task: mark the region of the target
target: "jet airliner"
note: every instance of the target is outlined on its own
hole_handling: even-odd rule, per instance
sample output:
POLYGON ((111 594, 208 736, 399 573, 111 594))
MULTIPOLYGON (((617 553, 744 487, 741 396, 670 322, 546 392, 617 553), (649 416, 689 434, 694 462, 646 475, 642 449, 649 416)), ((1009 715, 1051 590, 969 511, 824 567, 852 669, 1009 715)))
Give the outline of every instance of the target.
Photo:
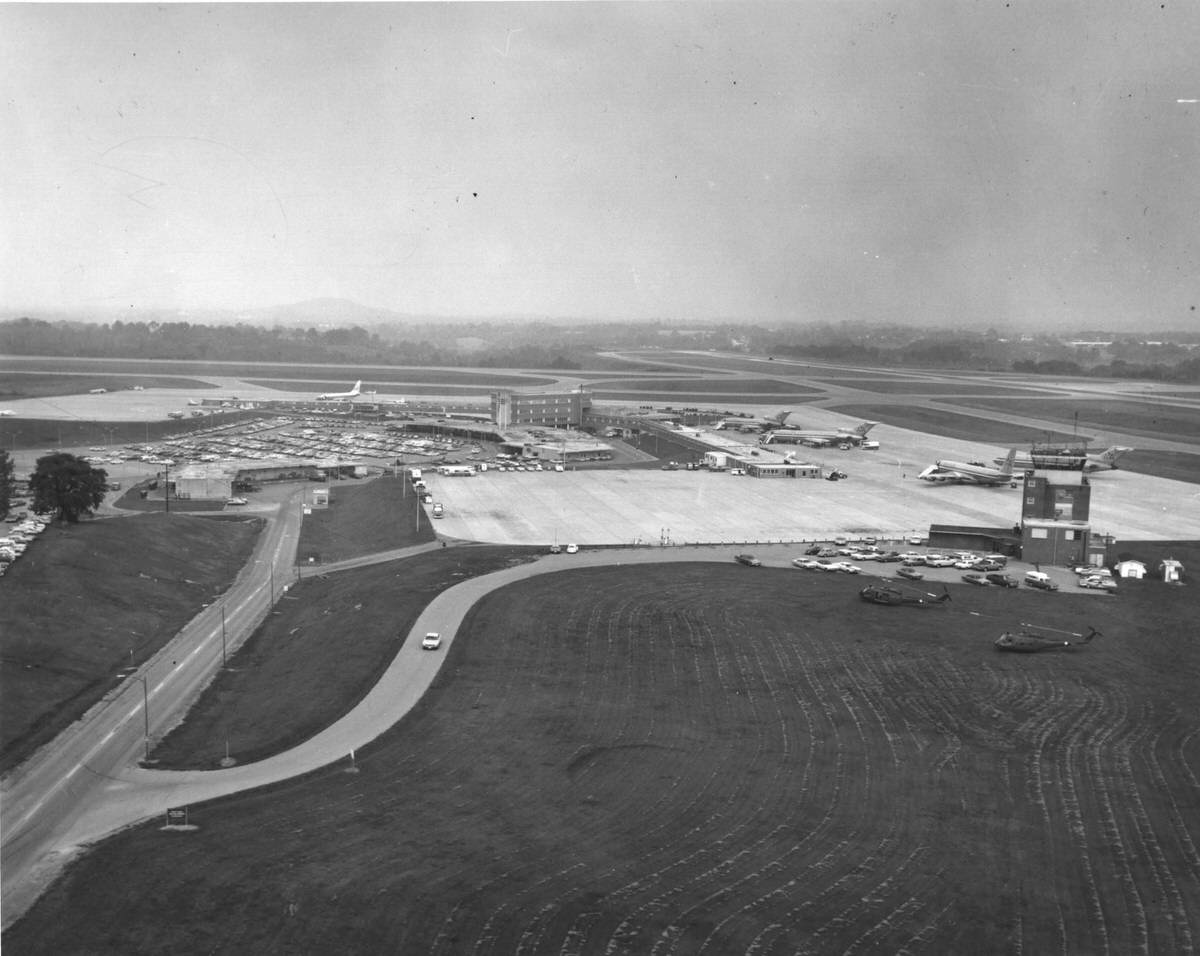
MULTIPOLYGON (((1109 469, 1116 469, 1116 462, 1122 455, 1134 449, 1126 446, 1111 446, 1103 452, 1098 454, 1089 454, 1082 458, 1082 471, 1087 472, 1109 469)), ((1019 470, 1039 468, 1037 456, 1024 455, 1017 457, 1014 461, 1014 467, 1019 470)), ((997 457, 994 462, 999 466, 1005 460, 997 457)), ((1057 456, 1042 456, 1052 458, 1057 456)))
POLYGON ((814 446, 824 446, 838 444, 857 444, 862 442, 870 431, 878 422, 865 421, 853 429, 840 428, 832 430, 811 430, 779 428, 766 435, 760 442, 764 445, 774 443, 793 443, 814 446))
POLYGON ((352 389, 346 392, 338 393, 324 393, 317 396, 317 401, 326 401, 348 399, 352 399, 360 395, 362 382, 360 380, 355 383, 352 389))
POLYGON ((1014 473, 1014 461, 1017 453, 1015 448, 1010 450, 999 468, 994 468, 975 462, 959 462, 948 460, 940 460, 920 473, 917 478, 933 482, 950 482, 993 486, 1008 484, 1015 486, 1014 473))

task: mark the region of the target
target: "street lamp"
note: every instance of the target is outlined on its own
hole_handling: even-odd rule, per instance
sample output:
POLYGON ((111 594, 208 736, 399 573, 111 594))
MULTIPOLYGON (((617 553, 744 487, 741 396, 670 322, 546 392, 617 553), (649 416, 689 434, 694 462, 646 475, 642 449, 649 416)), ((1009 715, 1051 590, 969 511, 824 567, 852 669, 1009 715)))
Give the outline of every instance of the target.
POLYGON ((143 709, 144 717, 144 747, 145 761, 149 761, 149 734, 148 697, 148 678, 144 676, 132 675, 134 679, 139 681, 143 684, 144 700, 144 705, 143 709))

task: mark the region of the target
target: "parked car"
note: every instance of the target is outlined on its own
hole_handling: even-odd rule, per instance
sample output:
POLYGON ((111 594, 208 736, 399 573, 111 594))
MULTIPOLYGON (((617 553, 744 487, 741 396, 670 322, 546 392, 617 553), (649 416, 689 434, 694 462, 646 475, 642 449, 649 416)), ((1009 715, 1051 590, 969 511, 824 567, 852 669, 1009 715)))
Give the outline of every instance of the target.
POLYGON ((962 575, 962 580, 970 584, 987 587, 991 584, 988 579, 983 573, 975 572, 970 572, 962 575))
POLYGON ((1010 575, 1003 573, 988 573, 986 576, 991 583, 1000 586, 1010 588, 1018 588, 1020 584, 1019 580, 1010 575))
POLYGON ((894 551, 890 551, 876 555, 876 560, 881 563, 896 563, 901 561, 901 557, 899 553, 894 551))
POLYGON ((1035 571, 1027 571, 1024 576, 1025 584, 1030 587, 1051 591, 1057 591, 1059 587, 1045 572, 1035 571))
POLYGON ((734 556, 736 561, 744 565, 752 567, 759 567, 762 563, 751 554, 738 554, 734 556))
POLYGON ((835 562, 828 560, 818 560, 815 569, 827 572, 834 572, 838 571, 840 562, 835 562))
POLYGON ((426 650, 435 650, 439 648, 441 643, 441 638, 439 632, 428 632, 422 640, 421 647, 426 650))
POLYGON ((838 552, 835 548, 824 547, 817 554, 817 558, 832 558, 838 556, 838 552))
POLYGON ((248 500, 241 497, 231 497, 227 499, 226 505, 232 505, 239 506, 248 504, 248 500))
POLYGON ((549 549, 550 553, 557 554, 561 552, 562 548, 557 544, 552 544, 549 549))
POLYGON ((921 581, 924 577, 923 573, 908 565, 903 565, 896 570, 897 576, 910 580, 921 581))
POLYGON ((834 566, 837 571, 850 574, 857 574, 861 573, 862 569, 848 561, 842 561, 840 562, 836 562, 834 566))
POLYGON ((975 562, 972 566, 973 571, 986 573, 991 572, 1002 571, 1006 565, 993 561, 983 560, 975 562))
POLYGON ((1117 583, 1110 577, 1106 577, 1099 575, 1082 576, 1077 582, 1080 587, 1092 589, 1102 589, 1112 591, 1117 590, 1117 583))
POLYGON ((955 560, 949 556, 939 555, 927 555, 925 559, 925 565, 932 567, 951 567, 955 565, 955 560))
POLYGON ((578 545, 574 543, 570 543, 566 545, 565 552, 568 554, 574 554, 578 553, 579 549, 578 545))
POLYGON ((815 544, 804 550, 804 555, 819 555, 823 549, 823 545, 815 544))
POLYGON ((792 563, 795 567, 808 570, 817 569, 820 562, 814 559, 805 557, 806 558, 797 558, 792 560, 792 563))

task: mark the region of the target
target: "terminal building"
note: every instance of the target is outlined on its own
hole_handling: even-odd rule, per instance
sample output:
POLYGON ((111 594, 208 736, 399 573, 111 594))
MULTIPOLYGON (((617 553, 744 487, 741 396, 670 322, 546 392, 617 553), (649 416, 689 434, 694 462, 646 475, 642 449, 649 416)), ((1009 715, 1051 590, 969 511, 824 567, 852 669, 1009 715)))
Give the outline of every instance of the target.
POLYGON ((566 392, 523 392, 508 390, 491 393, 491 417, 500 431, 522 426, 539 426, 555 428, 580 428, 591 405, 591 394, 582 388, 566 392))

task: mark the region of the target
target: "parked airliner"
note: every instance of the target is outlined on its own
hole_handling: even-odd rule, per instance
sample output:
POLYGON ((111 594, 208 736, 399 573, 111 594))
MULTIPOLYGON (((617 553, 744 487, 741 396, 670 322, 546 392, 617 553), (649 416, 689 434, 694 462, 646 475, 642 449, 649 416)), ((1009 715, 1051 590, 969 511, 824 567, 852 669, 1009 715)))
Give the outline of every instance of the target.
POLYGON ((862 442, 870 431, 878 422, 865 421, 853 429, 842 428, 824 431, 781 428, 772 431, 763 437, 760 443, 764 445, 775 443, 791 443, 815 446, 825 446, 837 444, 857 444, 862 442))
POLYGON ((362 381, 358 380, 350 391, 339 393, 324 393, 317 396, 317 401, 327 401, 334 400, 351 399, 360 395, 362 381))
POLYGON ((977 462, 959 462, 948 460, 940 460, 920 473, 918 477, 924 480, 935 482, 951 482, 994 486, 1008 483, 1015 487, 1014 474, 1014 461, 1017 453, 1015 448, 1010 450, 999 468, 993 468, 977 462))
MULTIPOLYGON (((1108 469, 1115 469, 1117 460, 1123 455, 1133 449, 1127 446, 1111 446, 1103 452, 1098 454, 1089 454, 1083 457, 1081 467, 1084 472, 1091 472, 1108 469)), ((1028 455, 1017 456, 1014 462, 1014 467, 1019 470, 1039 468, 1036 458, 1028 455)), ((999 466, 1005 460, 997 457, 994 462, 999 466)), ((1061 456, 1041 456, 1048 458, 1053 458, 1061 456)))

